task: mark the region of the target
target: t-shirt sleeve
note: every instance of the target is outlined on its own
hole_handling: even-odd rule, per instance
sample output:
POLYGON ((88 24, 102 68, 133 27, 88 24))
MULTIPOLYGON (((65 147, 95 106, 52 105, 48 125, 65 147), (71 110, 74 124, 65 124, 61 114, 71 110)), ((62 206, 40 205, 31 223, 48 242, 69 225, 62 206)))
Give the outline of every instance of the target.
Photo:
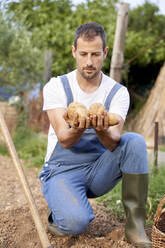
POLYGON ((56 108, 61 108, 59 107, 66 108, 67 108, 67 101, 66 94, 65 94, 63 86, 59 77, 55 78, 53 78, 44 86, 43 91, 43 110, 48 110, 56 108))
POLYGON ((127 115, 130 103, 130 98, 129 93, 126 87, 122 86, 117 92, 114 96, 110 105, 109 112, 114 113, 115 113, 121 116, 124 121, 126 119, 126 115, 127 115))

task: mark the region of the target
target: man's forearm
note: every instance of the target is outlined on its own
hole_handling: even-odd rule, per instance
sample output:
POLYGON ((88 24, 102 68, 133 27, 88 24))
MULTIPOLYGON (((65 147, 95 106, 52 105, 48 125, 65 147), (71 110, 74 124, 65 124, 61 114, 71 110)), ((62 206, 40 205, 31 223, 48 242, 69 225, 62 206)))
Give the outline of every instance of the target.
POLYGON ((79 142, 80 139, 85 129, 77 129, 70 127, 72 128, 69 128, 60 132, 58 135, 58 139, 60 143, 65 149, 69 149, 70 148, 79 142))
POLYGON ((96 131, 96 133, 100 141, 105 147, 106 148, 111 151, 112 151, 116 148, 118 143, 120 140, 120 134, 116 132, 115 134, 115 132, 111 132, 111 131, 109 128, 108 130, 102 131, 96 131))

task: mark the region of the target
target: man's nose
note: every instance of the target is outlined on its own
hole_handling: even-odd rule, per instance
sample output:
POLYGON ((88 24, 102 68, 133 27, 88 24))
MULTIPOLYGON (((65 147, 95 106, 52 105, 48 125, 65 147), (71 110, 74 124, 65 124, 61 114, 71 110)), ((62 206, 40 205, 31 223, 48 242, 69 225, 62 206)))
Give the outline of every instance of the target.
POLYGON ((92 58, 90 54, 89 54, 87 58, 87 66, 89 66, 93 65, 92 58))

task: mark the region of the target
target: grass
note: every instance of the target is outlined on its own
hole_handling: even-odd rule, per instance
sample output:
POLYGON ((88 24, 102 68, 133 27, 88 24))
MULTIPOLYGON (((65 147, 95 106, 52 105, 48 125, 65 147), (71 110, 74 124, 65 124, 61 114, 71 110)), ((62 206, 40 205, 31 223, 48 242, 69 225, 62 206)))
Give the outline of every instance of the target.
POLYGON ((165 145, 162 145, 158 147, 158 150, 164 152, 165 152, 165 145))
MULTIPOLYGON (((47 143, 47 137, 46 137, 42 135, 42 136, 32 130, 28 125, 28 114, 24 111, 20 111, 18 108, 19 116, 17 122, 16 128, 12 138, 14 144, 19 158, 25 161, 25 166, 28 167, 32 166, 41 168, 44 162, 44 158, 46 153, 47 143)), ((0 144, 0 154, 9 156, 8 150, 4 144, 0 144)))
POLYGON ((17 131, 13 138, 14 140, 15 145, 18 152, 18 155, 21 159, 26 160, 26 166, 31 166, 40 167, 43 165, 44 161, 44 157, 46 152, 47 142, 47 137, 39 136, 39 134, 37 134, 30 130, 25 131, 27 132, 19 132, 17 131))
MULTIPOLYGON (((40 167, 42 166, 44 162, 44 158, 46 153, 47 141, 47 137, 41 136, 40 135, 35 133, 31 130, 27 128, 27 129, 18 128, 13 136, 13 142, 15 146, 18 156, 20 159, 25 160, 25 166, 28 167, 32 166, 36 167, 40 167)), ((4 144, 0 144, 0 154, 4 155, 9 156, 8 150, 4 144)))
MULTIPOLYGON (((147 227, 151 227, 153 223, 153 219, 158 205, 161 199, 165 193, 165 179, 164 181, 165 175, 165 166, 161 166, 157 171, 153 170, 151 170, 149 177, 149 185, 147 202, 146 206, 147 210, 147 227)), ((98 201, 103 202, 106 207, 107 211, 111 210, 112 211, 116 214, 117 218, 121 220, 125 218, 125 215, 121 199, 121 181, 112 191, 102 196, 97 199, 98 201)))
POLYGON ((160 200, 163 196, 165 193, 165 165, 163 166, 159 166, 157 170, 155 172, 154 168, 150 174, 149 181, 149 191, 148 196, 147 213, 147 217, 152 220, 154 216, 155 211, 156 213, 157 205, 159 204, 160 200))
POLYGON ((9 156, 8 150, 6 146, 4 144, 0 144, 0 154, 5 156, 9 156))
POLYGON ((123 220, 125 216, 123 206, 122 208, 121 193, 121 180, 114 189, 113 187, 113 190, 106 194, 98 198, 97 197, 97 201, 104 203, 104 204, 106 207, 107 211, 113 211, 118 219, 123 220))

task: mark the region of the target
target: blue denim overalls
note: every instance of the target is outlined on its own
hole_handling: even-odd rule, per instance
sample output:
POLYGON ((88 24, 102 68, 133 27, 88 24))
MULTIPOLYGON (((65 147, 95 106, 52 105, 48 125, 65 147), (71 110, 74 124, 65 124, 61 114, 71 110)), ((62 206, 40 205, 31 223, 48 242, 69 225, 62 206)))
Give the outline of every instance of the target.
MULTIPOLYGON (((84 134, 78 143, 70 149, 64 149, 58 141, 49 160, 45 163, 39 176, 42 187, 42 192, 52 212, 52 217, 54 222, 62 233, 75 235, 84 232, 89 223, 94 219, 94 216, 92 208, 88 200, 90 198, 101 196, 109 191, 118 183, 122 176, 122 173, 148 173, 146 145, 143 137, 135 133, 126 133, 122 135, 119 143, 116 149, 112 152, 104 147, 99 141, 93 128, 85 130, 84 134)), ((73 96, 66 76, 64 74, 61 79, 67 98, 67 106, 73 101, 73 96)), ((120 87, 123 87, 119 84, 117 82, 110 92, 105 102, 106 111, 108 111, 112 98, 120 87)))
MULTIPOLYGON (((70 149, 65 149, 61 146, 59 142, 57 143, 52 155, 49 160, 47 164, 57 163, 60 165, 66 164, 70 164, 71 160, 72 161, 72 165, 75 164, 89 163, 95 161, 101 154, 105 152, 105 147, 100 143, 98 138, 93 128, 89 128, 84 131, 84 133, 79 142, 70 149)), ((72 94, 67 77, 64 75, 60 77, 67 97, 67 107, 72 101, 73 103, 73 98, 72 94)), ((122 87, 121 84, 117 83, 115 85, 109 94, 105 102, 105 107, 108 112, 109 110, 110 103, 113 97, 119 88, 122 87)))

